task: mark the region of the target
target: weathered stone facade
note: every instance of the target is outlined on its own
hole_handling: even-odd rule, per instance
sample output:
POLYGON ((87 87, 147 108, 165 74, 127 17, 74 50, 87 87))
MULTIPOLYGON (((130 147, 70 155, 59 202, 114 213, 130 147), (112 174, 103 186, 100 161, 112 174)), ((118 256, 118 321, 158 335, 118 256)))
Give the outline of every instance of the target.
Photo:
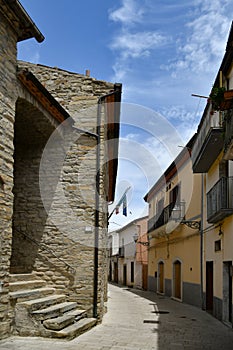
POLYGON ((10 324, 9 303, 8 290, 7 286, 9 273, 9 260, 11 253, 11 239, 12 235, 11 224, 11 219, 13 211, 13 196, 12 192, 13 184, 13 156, 14 148, 13 144, 14 132, 14 122, 15 110, 16 92, 14 88, 16 84, 16 47, 17 37, 10 24, 5 21, 3 16, 0 12, 0 71, 0 121, 0 175, 1 179, 0 194, 0 225, 1 229, 0 244, 0 249, 1 253, 0 260, 1 263, 0 268, 0 338, 10 333, 10 324))
MULTIPOLYGON (((100 320, 104 312, 104 302, 106 298, 107 274, 107 205, 109 186, 116 185, 108 177, 109 166, 108 157, 109 148, 118 147, 118 142, 109 140, 108 119, 108 111, 104 104, 106 95, 115 93, 113 84, 97 80, 84 75, 69 72, 56 68, 16 61, 16 44, 19 39, 11 27, 9 18, 2 16, 0 11, 0 50, 1 54, 0 67, 0 130, 1 134, 0 147, 0 209, 0 246, 1 250, 0 273, 0 338, 7 336, 14 330, 14 308, 10 303, 8 283, 10 274, 32 274, 46 282, 46 286, 55 286, 57 293, 65 294, 68 301, 75 301, 80 308, 84 308, 100 320)), ((41 37, 33 26, 31 36, 41 37)), ((0 6, 7 6, 5 0, 0 0, 0 6)), ((116 124, 116 136, 120 128, 116 124)))

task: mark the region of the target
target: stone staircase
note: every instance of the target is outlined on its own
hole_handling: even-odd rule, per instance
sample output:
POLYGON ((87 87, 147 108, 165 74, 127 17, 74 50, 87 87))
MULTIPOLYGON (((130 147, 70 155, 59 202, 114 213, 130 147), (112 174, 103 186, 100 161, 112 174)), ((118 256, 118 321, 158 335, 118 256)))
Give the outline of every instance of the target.
POLYGON ((78 307, 76 302, 68 302, 66 295, 60 294, 56 294, 56 288, 46 287, 46 282, 39 279, 32 274, 15 274, 10 276, 10 281, 9 286, 11 303, 14 314, 14 333, 21 336, 38 336, 54 338, 59 338, 72 339, 93 327, 98 321, 94 318, 87 317, 87 310, 80 310, 78 307))

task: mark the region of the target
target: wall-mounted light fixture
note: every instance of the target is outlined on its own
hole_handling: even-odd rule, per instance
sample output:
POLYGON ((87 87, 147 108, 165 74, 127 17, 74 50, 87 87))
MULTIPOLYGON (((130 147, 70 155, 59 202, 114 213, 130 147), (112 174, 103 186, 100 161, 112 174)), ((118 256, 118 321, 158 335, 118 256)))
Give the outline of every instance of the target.
POLYGON ((177 222, 180 222, 180 224, 183 224, 193 229, 198 229, 199 231, 201 227, 201 223, 200 221, 192 220, 187 220, 183 219, 185 215, 185 201, 181 202, 172 209, 171 215, 171 219, 177 222))
POLYGON ((134 234, 133 236, 134 240, 134 242, 140 244, 144 246, 149 246, 149 242, 144 242, 137 240, 139 239, 138 234, 134 234))
POLYGON ((221 228, 222 225, 220 223, 219 228, 219 233, 218 233, 220 237, 223 233, 223 232, 221 228))

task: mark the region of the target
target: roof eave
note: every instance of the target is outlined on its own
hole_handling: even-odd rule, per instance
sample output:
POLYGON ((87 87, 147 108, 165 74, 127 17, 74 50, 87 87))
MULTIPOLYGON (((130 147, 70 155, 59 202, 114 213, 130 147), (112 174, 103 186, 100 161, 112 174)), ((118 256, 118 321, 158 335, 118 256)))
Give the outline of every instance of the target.
POLYGON ((19 42, 27 39, 34 38, 40 43, 41 42, 45 39, 45 38, 31 18, 23 7, 18 0, 0 0, 0 9, 3 14, 12 25, 14 25, 14 30, 16 31, 17 35, 17 41, 19 42))

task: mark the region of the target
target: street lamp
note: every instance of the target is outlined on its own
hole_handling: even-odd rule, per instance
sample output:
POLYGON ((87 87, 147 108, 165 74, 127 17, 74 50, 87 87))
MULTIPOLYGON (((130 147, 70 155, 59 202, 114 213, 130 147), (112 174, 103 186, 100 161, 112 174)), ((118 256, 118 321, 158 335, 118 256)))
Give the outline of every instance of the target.
POLYGON ((200 229, 201 226, 200 221, 192 220, 185 220, 184 217, 185 210, 184 207, 184 202, 180 202, 180 204, 173 207, 171 214, 171 219, 177 222, 180 222, 180 224, 183 224, 189 227, 189 228, 201 230, 200 229))
POLYGON ((134 242, 140 244, 144 246, 149 246, 149 242, 143 242, 138 240, 138 238, 139 238, 137 233, 136 232, 133 236, 134 240, 134 242))

